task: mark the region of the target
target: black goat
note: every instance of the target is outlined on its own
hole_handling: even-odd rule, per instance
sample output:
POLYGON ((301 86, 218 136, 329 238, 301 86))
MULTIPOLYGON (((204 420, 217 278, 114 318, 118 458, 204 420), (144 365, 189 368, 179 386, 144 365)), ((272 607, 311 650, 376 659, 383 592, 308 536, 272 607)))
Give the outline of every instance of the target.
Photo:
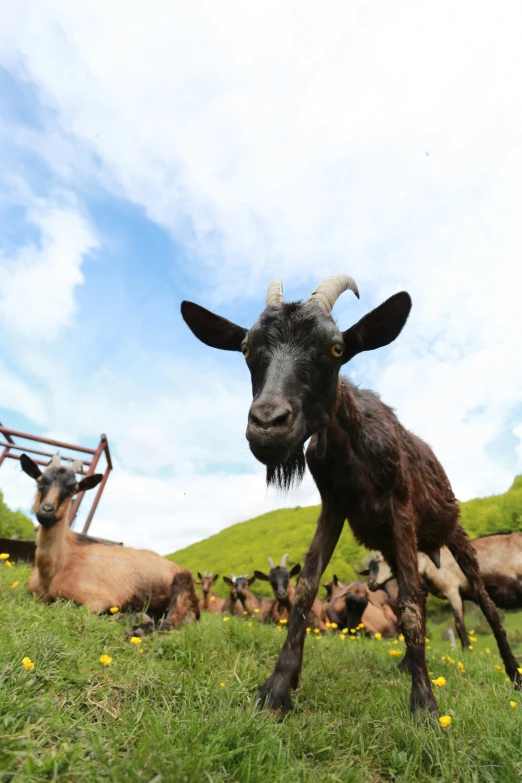
POLYGON ((443 468, 427 444, 403 428, 393 411, 375 394, 338 377, 342 365, 361 352, 385 346, 397 338, 408 318, 412 302, 406 291, 394 295, 346 331, 340 332, 330 313, 341 292, 350 289, 358 296, 357 286, 349 276, 335 275, 321 283, 307 302, 284 303, 280 280, 269 285, 265 311, 249 331, 191 302, 182 302, 182 316, 196 337, 211 347, 242 352, 251 373, 253 394, 246 435, 253 455, 267 466, 267 482, 286 489, 302 478, 305 467, 303 444, 311 437, 305 458, 321 495, 322 508, 295 594, 286 641, 274 671, 259 693, 259 699, 285 711, 291 709, 290 689, 298 687, 307 616, 317 593, 320 576, 328 564, 347 518, 357 539, 370 549, 380 550, 397 578, 399 587, 399 621, 405 638, 412 673, 411 710, 423 708, 438 713, 425 661, 425 592, 418 575, 417 549, 437 560, 441 545, 447 545, 462 569, 479 604, 493 630, 508 675, 519 687, 522 681, 496 609, 485 590, 474 551, 458 521, 459 508, 443 468))

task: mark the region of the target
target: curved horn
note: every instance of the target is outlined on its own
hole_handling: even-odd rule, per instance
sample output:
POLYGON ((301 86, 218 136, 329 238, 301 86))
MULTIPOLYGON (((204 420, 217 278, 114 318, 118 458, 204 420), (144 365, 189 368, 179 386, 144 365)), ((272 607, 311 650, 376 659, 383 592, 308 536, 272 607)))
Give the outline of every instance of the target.
POLYGON ((280 563, 280 567, 285 568, 286 566, 286 561, 288 557, 288 553, 282 556, 280 563))
POLYGON ((270 557, 267 558, 269 563, 270 569, 275 569, 276 567, 274 562, 272 558, 270 557))
POLYGON ((338 274, 326 278, 313 292, 307 302, 317 302, 326 312, 330 313, 338 297, 346 290, 352 290, 358 299, 359 293, 357 285, 352 277, 342 274, 338 274))
POLYGON ((83 471, 83 465, 82 461, 78 460, 74 460, 69 468, 75 473, 82 473, 83 471))
POLYGON ((271 281, 268 287, 266 301, 266 308, 270 305, 278 304, 282 304, 284 302, 283 295, 283 290, 282 283, 281 279, 275 279, 271 281))
POLYGON ((46 467, 44 472, 45 472, 53 468, 60 467, 61 462, 61 458, 59 454, 55 454, 52 458, 51 460, 46 467))

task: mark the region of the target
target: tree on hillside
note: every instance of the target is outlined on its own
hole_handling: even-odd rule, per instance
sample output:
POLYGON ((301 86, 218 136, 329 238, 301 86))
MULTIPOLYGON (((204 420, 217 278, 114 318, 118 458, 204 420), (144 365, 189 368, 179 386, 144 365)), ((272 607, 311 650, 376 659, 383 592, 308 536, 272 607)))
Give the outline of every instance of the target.
POLYGON ((32 522, 26 515, 19 511, 12 511, 6 504, 4 500, 2 491, 0 489, 0 537, 9 538, 13 536, 31 540, 35 538, 34 526, 32 522))

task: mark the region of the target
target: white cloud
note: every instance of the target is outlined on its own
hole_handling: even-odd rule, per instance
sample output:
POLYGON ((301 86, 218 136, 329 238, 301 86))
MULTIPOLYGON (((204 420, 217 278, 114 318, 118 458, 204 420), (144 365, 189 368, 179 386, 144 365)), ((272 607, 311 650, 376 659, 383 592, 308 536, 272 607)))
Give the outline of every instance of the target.
POLYGON ((63 327, 71 324, 75 310, 75 288, 84 281, 81 267, 86 255, 98 246, 98 242, 91 228, 83 217, 73 208, 41 203, 38 208, 33 209, 28 216, 28 222, 40 231, 39 242, 22 246, 13 258, 0 257, 0 320, 4 328, 27 338, 53 339, 63 327))
MULTIPOLYGON (((331 3, 326 8, 311 2, 282 4, 269 0, 258 8, 239 2, 162 3, 44 0, 36 5, 19 2, 10 6, 0 34, 3 62, 36 81, 45 105, 57 113, 57 127, 45 130, 39 149, 65 184, 98 178, 101 185, 142 206, 150 217, 191 247, 191 269, 203 288, 201 300, 218 306, 226 299, 255 296, 260 310, 264 286, 271 276, 282 275, 290 298, 331 272, 348 271, 360 282, 362 304, 345 296, 336 309, 344 327, 380 299, 403 287, 411 291, 415 304, 409 324, 385 361, 370 355, 355 365, 356 380, 379 390, 407 425, 435 446, 461 498, 504 490, 510 482, 507 469, 487 455, 487 446, 510 422, 520 398, 522 370, 517 358, 522 335, 519 313, 522 182, 522 104, 513 99, 514 75, 522 72, 522 52, 518 40, 522 11, 518 2, 499 5, 444 1, 430 8, 415 2, 331 3)), ((209 497, 215 513, 229 519, 247 512, 239 500, 245 477, 230 474, 235 463, 255 468, 243 438, 249 395, 247 387, 196 367, 161 369, 160 390, 145 404, 141 384, 104 367, 80 389, 59 366, 45 396, 49 426, 80 433, 110 425, 123 475, 114 508, 115 520, 137 472, 171 471, 160 516, 166 520, 183 485, 209 497), (216 453, 225 473, 204 477, 216 453), (66 413, 69 399, 81 401, 74 412, 66 413), (190 397, 184 382, 190 372, 190 397)), ((27 351, 25 361, 42 379, 45 358, 27 351)), ((146 475, 135 480, 140 499, 158 486, 146 475)), ((195 514, 216 523, 203 498, 196 499, 195 514)), ((137 541, 141 524, 131 508, 129 536, 137 541)), ((30 133, 23 143, 38 146, 38 132, 30 133)))

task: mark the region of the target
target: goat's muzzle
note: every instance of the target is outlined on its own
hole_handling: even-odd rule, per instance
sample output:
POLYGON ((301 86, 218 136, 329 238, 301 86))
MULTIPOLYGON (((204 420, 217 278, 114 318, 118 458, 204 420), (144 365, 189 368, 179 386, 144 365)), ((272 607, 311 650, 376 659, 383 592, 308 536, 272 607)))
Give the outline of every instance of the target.
POLYGON ((44 527, 49 527, 53 525, 57 522, 57 516, 56 514, 57 510, 53 504, 49 503, 44 503, 37 509, 36 515, 38 522, 44 527))
POLYGON ((287 403, 272 403, 265 401, 255 401, 250 408, 246 436, 253 455, 263 464, 274 467, 283 463, 287 460, 290 453, 296 444, 295 421, 291 406, 287 403))

